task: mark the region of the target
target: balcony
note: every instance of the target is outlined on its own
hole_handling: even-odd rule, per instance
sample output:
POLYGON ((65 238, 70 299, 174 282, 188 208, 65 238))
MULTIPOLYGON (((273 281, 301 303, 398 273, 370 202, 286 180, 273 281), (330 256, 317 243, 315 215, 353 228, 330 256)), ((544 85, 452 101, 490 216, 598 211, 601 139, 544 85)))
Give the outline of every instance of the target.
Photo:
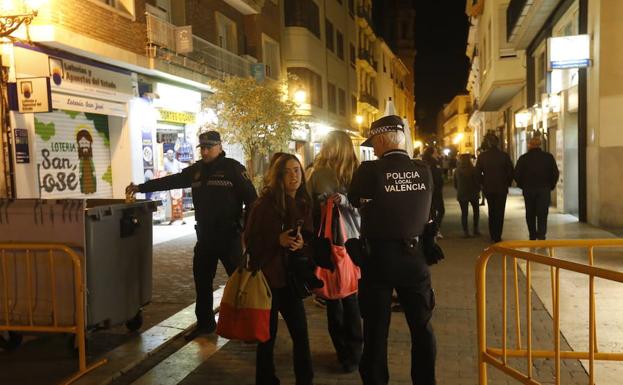
POLYGON ((361 92, 359 100, 361 103, 365 103, 368 104, 376 109, 378 109, 379 105, 378 99, 370 94, 369 94, 365 92, 361 92))
POLYGON ((374 72, 374 73, 378 71, 378 61, 374 60, 373 56, 369 51, 365 50, 359 50, 358 57, 358 59, 366 63, 366 66, 369 66, 372 71, 370 72, 374 72))
POLYGON ((176 49, 176 26, 152 15, 146 13, 147 29, 147 47, 149 56, 180 66, 213 78, 221 79, 231 75, 243 77, 250 76, 251 65, 250 61, 196 36, 192 35, 192 52, 178 53, 176 49))
POLYGON ((560 1, 558 0, 543 0, 539 1, 531 0, 511 0, 506 10, 506 34, 507 40, 515 49, 519 50, 526 49, 527 47, 541 29, 560 1))
POLYGON ((224 2, 228 4, 244 15, 260 14, 266 0, 224 0, 224 2))
POLYGON ((371 26, 372 24, 371 14, 371 10, 372 9, 361 6, 357 8, 357 16, 363 19, 371 26))

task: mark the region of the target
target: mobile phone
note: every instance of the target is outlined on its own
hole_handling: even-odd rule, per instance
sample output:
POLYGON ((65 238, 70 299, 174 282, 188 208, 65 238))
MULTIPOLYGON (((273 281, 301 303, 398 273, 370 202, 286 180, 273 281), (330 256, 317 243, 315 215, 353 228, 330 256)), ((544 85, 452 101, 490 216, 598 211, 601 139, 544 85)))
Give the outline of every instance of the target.
POLYGON ((290 231, 288 235, 294 237, 295 237, 299 234, 300 234, 301 229, 304 222, 303 220, 297 220, 295 227, 290 231))

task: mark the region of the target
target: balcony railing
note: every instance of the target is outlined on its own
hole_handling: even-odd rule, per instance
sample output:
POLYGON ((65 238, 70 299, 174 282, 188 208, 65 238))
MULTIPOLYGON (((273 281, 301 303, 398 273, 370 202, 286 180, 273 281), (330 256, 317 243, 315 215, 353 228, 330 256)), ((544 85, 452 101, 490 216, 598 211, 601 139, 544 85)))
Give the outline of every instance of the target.
POLYGON ((362 6, 359 6, 357 10, 357 16, 358 16, 366 20, 370 26, 372 25, 371 14, 371 10, 370 8, 366 8, 362 6))
POLYGON ((375 97, 367 93, 363 92, 362 92, 360 96, 360 102, 369 104, 378 109, 379 105, 378 99, 375 97))
POLYGON ((359 59, 362 60, 367 61, 370 65, 375 71, 378 71, 378 65, 377 61, 375 61, 372 55, 369 51, 364 50, 360 50, 358 56, 359 59))
POLYGON ((205 40, 193 35, 193 48, 191 52, 181 53, 176 53, 176 45, 175 32, 176 26, 152 15, 146 13, 148 54, 153 57, 157 57, 211 77, 222 78, 231 75, 243 77, 250 76, 251 65, 250 61, 205 40))

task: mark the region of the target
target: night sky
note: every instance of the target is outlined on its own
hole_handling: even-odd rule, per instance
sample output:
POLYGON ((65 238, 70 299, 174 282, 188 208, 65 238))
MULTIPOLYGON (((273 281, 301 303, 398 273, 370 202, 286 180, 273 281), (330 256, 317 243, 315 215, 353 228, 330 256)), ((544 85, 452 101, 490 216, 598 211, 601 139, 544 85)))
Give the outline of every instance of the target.
MULTIPOLYGON (((417 52, 415 68, 415 94, 417 123, 422 134, 435 132, 437 112, 458 93, 464 93, 469 69, 469 61, 465 54, 469 22, 465 13, 465 1, 459 0, 414 0, 416 7, 416 46, 417 52)), ((383 4, 387 4, 387 0, 374 0, 375 30, 381 36, 384 29, 382 23, 383 4)))

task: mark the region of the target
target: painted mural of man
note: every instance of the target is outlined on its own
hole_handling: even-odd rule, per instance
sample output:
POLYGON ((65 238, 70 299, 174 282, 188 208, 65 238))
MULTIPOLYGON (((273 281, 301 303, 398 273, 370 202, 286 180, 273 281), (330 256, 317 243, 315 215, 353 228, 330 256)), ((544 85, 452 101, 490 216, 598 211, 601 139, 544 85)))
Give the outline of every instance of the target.
POLYGON ((97 190, 97 182, 95 174, 95 169, 93 161, 92 143, 93 139, 88 130, 83 129, 78 132, 76 136, 76 140, 78 145, 78 155, 80 162, 79 166, 80 176, 80 189, 83 194, 94 194, 97 190))

